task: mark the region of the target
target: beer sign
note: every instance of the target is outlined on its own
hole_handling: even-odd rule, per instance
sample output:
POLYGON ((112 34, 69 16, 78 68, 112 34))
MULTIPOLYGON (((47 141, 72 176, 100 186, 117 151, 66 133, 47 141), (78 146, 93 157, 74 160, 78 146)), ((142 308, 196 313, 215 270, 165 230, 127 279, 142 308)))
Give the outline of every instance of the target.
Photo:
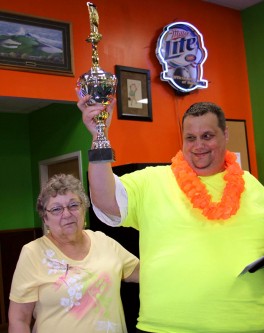
POLYGON ((207 57, 207 51, 205 47, 202 34, 192 25, 186 22, 177 22, 169 25, 164 28, 163 31, 158 40, 156 51, 157 58, 158 58, 163 70, 160 76, 161 80, 166 81, 175 89, 183 93, 187 93, 199 88, 208 88, 208 81, 203 78, 203 65, 207 57))

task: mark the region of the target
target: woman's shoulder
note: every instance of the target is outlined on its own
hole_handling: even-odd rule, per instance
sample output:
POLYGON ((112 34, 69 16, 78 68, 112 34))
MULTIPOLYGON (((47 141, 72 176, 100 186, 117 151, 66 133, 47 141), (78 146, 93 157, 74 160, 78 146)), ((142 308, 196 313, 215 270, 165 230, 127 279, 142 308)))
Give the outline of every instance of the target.
POLYGON ((23 245, 22 249, 21 250, 21 255, 23 256, 27 256, 29 257, 34 256, 34 257, 39 255, 43 252, 41 251, 47 247, 47 240, 46 242, 47 237, 46 236, 42 236, 23 245))
POLYGON ((119 244, 116 240, 109 236, 104 233, 105 232, 99 231, 95 231, 88 229, 86 229, 85 232, 87 233, 91 240, 92 241, 98 244, 107 244, 112 246, 118 244, 119 244))
POLYGON ((101 231, 94 231, 90 229, 86 229, 84 230, 90 238, 97 239, 106 239, 110 237, 108 236, 103 232, 101 231))
POLYGON ((47 250, 52 249, 55 251, 56 251, 57 247, 52 243, 46 235, 44 235, 40 237, 33 240, 26 244, 22 247, 23 252, 38 254, 42 253, 47 250))

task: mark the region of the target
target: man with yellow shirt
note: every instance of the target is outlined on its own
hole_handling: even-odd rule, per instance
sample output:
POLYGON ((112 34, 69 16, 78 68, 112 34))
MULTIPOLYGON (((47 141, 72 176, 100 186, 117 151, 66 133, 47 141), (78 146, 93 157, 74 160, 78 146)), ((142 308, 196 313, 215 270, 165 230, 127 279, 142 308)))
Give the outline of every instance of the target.
MULTIPOLYGON (((259 333, 264 331, 264 270, 259 270, 254 273, 240 274, 246 266, 264 255, 264 187, 249 172, 241 170, 234 154, 226 150, 226 144, 228 137, 224 114, 220 107, 210 102, 194 103, 184 114, 182 122, 183 142, 182 150, 173 158, 170 166, 149 167, 123 176, 119 178, 112 173, 111 163, 89 163, 89 181, 94 210, 99 218, 108 225, 133 227, 140 231, 140 310, 137 327, 138 332, 171 333, 259 333)), ((95 140, 96 132, 94 117, 105 107, 98 104, 88 105, 90 95, 79 100, 78 106, 83 113, 83 121, 95 140)), ((106 108, 111 115, 115 100, 106 108)))

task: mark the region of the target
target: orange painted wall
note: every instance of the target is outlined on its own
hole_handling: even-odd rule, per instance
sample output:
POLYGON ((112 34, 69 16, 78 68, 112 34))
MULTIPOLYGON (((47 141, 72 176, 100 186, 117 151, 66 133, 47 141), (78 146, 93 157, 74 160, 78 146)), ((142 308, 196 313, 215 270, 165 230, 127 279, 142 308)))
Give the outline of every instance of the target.
MULTIPOLYGON (((116 0, 98 0, 96 3, 100 19, 99 31, 104 36, 99 45, 100 64, 103 69, 114 72, 114 65, 119 65, 150 69, 151 75, 153 122, 118 120, 115 112, 110 134, 110 138, 117 155, 117 164, 136 162, 168 162, 181 146, 179 120, 186 109, 190 104, 200 101, 212 101, 220 105, 225 111, 227 118, 240 119, 246 119, 251 169, 252 173, 257 177, 257 171, 248 80, 241 17, 238 11, 214 5, 198 0, 164 0, 158 3, 151 0, 140 1, 116 0), (176 95, 175 90, 166 82, 162 82, 159 78, 161 67, 155 54, 156 42, 164 26, 177 21, 187 21, 191 23, 203 34, 205 45, 208 51, 208 57, 204 67, 204 78, 209 81, 208 89, 196 91, 188 95, 182 96, 176 95)), ((75 76, 71 77, 6 70, 0 70, 0 90, 2 96, 30 97, 35 98, 72 101, 76 100, 74 89, 77 77, 91 67, 91 46, 84 41, 90 33, 89 17, 85 1, 41 0, 32 0, 24 2, 15 0, 3 3, 0 9, 53 19, 72 22, 73 52, 74 58, 75 76)))

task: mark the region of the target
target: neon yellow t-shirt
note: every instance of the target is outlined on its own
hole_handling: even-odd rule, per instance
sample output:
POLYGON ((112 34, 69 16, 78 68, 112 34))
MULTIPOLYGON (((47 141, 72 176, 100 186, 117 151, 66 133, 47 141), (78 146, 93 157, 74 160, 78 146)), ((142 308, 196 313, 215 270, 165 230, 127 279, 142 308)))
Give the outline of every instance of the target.
MULTIPOLYGON (((264 332, 264 268, 253 274, 239 275, 245 266, 264 255, 264 188, 250 173, 244 172, 245 190, 242 195, 240 208, 236 215, 225 221, 212 222, 202 215, 199 209, 194 208, 179 187, 169 165, 149 168, 120 177, 128 195, 128 215, 122 225, 127 227, 132 226, 140 231, 140 313, 137 327, 143 331, 171 333, 220 333, 264 332)), ((201 178, 215 201, 219 200, 224 189, 223 173, 201 178)))
POLYGON ((67 257, 45 236, 29 243, 23 247, 14 275, 9 299, 18 303, 36 302, 34 313, 36 320, 33 332, 40 333, 56 332, 61 333, 88 333, 108 332, 127 333, 120 293, 121 280, 127 277, 132 273, 138 262, 137 258, 126 250, 117 242, 101 232, 94 232, 90 230, 86 230, 91 240, 91 247, 89 253, 83 260, 77 261, 67 257))

